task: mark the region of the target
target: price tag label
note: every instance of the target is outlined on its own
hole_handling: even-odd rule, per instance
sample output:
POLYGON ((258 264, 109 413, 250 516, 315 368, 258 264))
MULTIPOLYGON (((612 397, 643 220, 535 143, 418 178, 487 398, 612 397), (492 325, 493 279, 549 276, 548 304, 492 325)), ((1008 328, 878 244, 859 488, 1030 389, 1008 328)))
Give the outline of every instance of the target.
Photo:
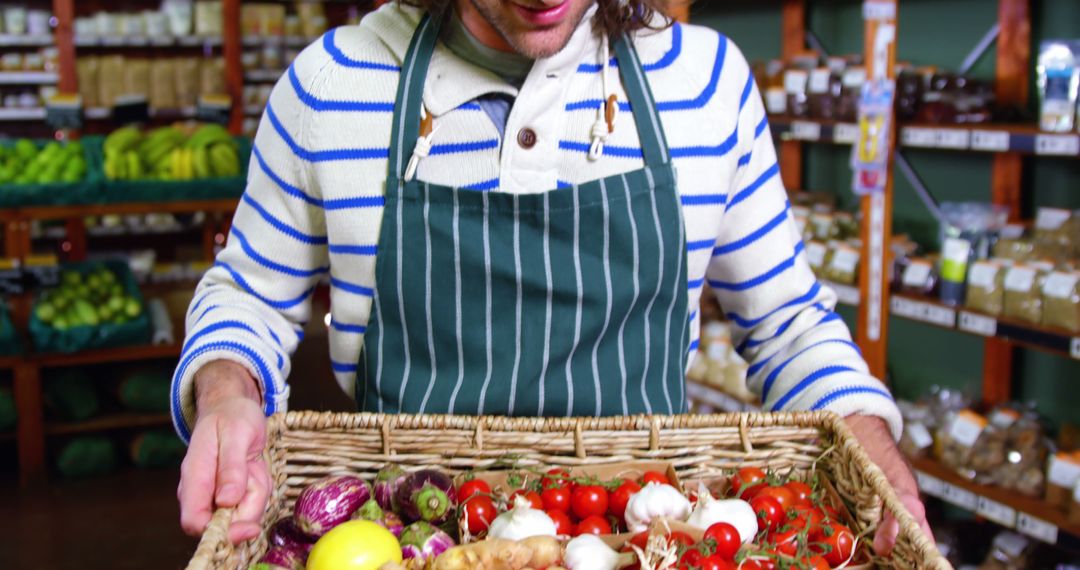
POLYGON ((995 318, 965 311, 961 311, 958 322, 958 328, 962 331, 986 337, 994 337, 997 333, 997 321, 995 318))
POLYGON ((1039 155, 1062 156, 1073 156, 1080 155, 1080 137, 1073 135, 1037 135, 1035 141, 1035 152, 1039 155))
POLYGON ((813 141, 819 141, 821 138, 821 125, 817 123, 813 123, 804 121, 794 121, 792 124, 791 137, 796 140, 813 141))
POLYGON ((1046 521, 1024 513, 1019 513, 1017 518, 1016 529, 1020 532, 1024 534, 1050 544, 1057 544, 1058 528, 1054 525, 1046 521))
POLYGON ((962 410, 953 419, 948 429, 949 436, 958 443, 967 447, 973 446, 987 425, 987 420, 980 415, 970 410, 962 410))
POLYGON ((149 108, 147 99, 145 95, 125 95, 117 97, 114 103, 111 116, 117 122, 121 124, 140 123, 144 123, 148 121, 149 117, 149 108))
POLYGON ((901 137, 903 146, 926 148, 933 148, 937 143, 937 135, 934 129, 915 127, 908 127, 903 129, 901 137))
POLYGON ((18 259, 0 259, 0 293, 16 295, 24 292, 23 274, 21 268, 21 264, 18 259))
POLYGON ((945 483, 945 500, 958 506, 973 512, 977 510, 979 497, 975 493, 949 483, 945 483))
POLYGON ((978 497, 976 513, 992 521, 1010 528, 1015 527, 1017 516, 1016 510, 1008 506, 982 496, 978 497))
POLYGON ((893 2, 886 2, 870 0, 864 2, 863 16, 864 20, 873 21, 884 21, 896 19, 896 4, 893 2))
POLYGON ((82 98, 77 94, 59 93, 49 99, 46 103, 46 123, 55 130, 72 129, 82 129, 84 122, 84 112, 82 98))
POLYGON ((232 108, 232 99, 227 95, 205 95, 198 98, 196 110, 196 118, 201 121, 223 125, 227 125, 230 121, 232 108))
POLYGON ((1070 354, 1073 359, 1080 360, 1080 336, 1072 339, 1070 347, 1070 354))
POLYGON ((891 309, 894 314, 903 317, 944 327, 953 328, 956 324, 956 313, 954 309, 894 296, 891 300, 891 309))
POLYGON ((945 483, 941 480, 935 477, 921 471, 916 471, 916 477, 920 490, 927 495, 939 498, 944 498, 945 494, 945 483))
POLYGON ((970 146, 971 132, 963 129, 939 129, 936 134, 936 148, 959 150, 967 150, 970 146))
POLYGON ((971 150, 993 152, 1005 152, 1009 150, 1010 140, 1010 136, 1008 132, 996 131, 985 131, 977 130, 971 133, 971 150))
POLYGON ((828 286, 833 289, 837 296, 838 302, 845 305, 856 306, 860 303, 860 294, 858 288, 852 286, 829 282, 828 286))
POLYGON ((126 38, 122 36, 116 35, 108 35, 101 38, 100 41, 102 46, 107 46, 112 47, 121 46, 125 44, 126 38))
POLYGON ((833 136, 834 142, 838 144, 854 144, 858 139, 859 133, 857 125, 849 123, 840 123, 835 126, 833 136))
POLYGON ((927 285, 932 269, 932 263, 922 260, 913 260, 905 270, 902 277, 902 282, 906 287, 918 289, 924 289, 927 285))

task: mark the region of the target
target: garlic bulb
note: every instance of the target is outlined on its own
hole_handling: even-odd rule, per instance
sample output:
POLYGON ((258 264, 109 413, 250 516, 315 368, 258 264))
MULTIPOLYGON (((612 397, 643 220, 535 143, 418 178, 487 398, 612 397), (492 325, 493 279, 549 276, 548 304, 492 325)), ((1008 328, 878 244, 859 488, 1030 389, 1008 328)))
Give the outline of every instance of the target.
POLYGON ((595 535, 585 534, 574 538, 566 545, 563 558, 566 567, 570 570, 614 570, 633 564, 636 560, 636 555, 629 553, 619 553, 612 549, 595 535))
POLYGON ((679 520, 685 520, 690 513, 691 507, 689 500, 673 487, 669 485, 654 482, 647 485, 629 499, 624 516, 628 529, 632 532, 640 532, 645 530, 654 518, 662 517, 679 520))
POLYGON ((747 501, 739 499, 715 500, 708 491, 703 488, 698 494, 698 502, 694 509, 686 520, 688 524, 704 530, 716 523, 724 522, 732 525, 738 532, 742 543, 747 543, 754 539, 758 531, 758 521, 753 509, 747 501))
POLYGON ((535 536, 557 536, 555 522, 543 511, 532 508, 528 499, 519 496, 514 498, 514 507, 506 512, 500 515, 491 523, 488 534, 488 538, 497 538, 516 541, 535 536))

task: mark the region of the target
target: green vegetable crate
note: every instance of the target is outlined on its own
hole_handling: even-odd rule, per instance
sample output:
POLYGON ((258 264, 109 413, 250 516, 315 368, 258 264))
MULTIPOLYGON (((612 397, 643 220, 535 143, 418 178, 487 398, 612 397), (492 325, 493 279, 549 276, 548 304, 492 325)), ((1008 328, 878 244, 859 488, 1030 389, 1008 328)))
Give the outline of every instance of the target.
POLYGON ((79 140, 63 145, 55 141, 21 139, 17 141, 0 140, 0 207, 83 204, 92 199, 100 190, 103 179, 99 160, 94 160, 88 146, 79 140))
MULTIPOLYGON (((592 418, 521 418, 433 415, 395 415, 299 412, 274 415, 269 422, 265 456, 274 486, 262 521, 264 530, 291 512, 300 490, 326 475, 348 474, 371 481, 382 467, 392 463, 407 471, 436 467, 452 476, 467 471, 508 469, 511 464, 520 467, 579 469, 643 460, 668 463, 686 489, 726 477, 740 467, 765 467, 803 477, 814 471, 828 481, 852 516, 851 528, 858 536, 871 536, 887 511, 897 519, 900 528, 896 546, 888 558, 872 560, 875 566, 945 570, 951 567, 901 503, 880 469, 873 464, 842 419, 833 412, 773 413, 592 418)), ((268 550, 269 532, 234 547, 227 539, 232 509, 217 510, 187 568, 191 570, 244 570, 268 550)), ((428 564, 408 562, 406 569, 427 570, 428 564)))
MULTIPOLYGON (((69 353, 87 350, 148 343, 151 336, 151 323, 140 292, 128 265, 119 261, 66 263, 61 270, 65 280, 72 274, 87 276, 103 268, 108 269, 115 277, 115 284, 109 283, 113 288, 109 301, 123 296, 125 307, 113 310, 126 310, 129 303, 133 306, 122 322, 112 322, 96 313, 92 316, 80 313, 93 312, 93 308, 77 307, 81 319, 72 326, 55 326, 55 321, 51 324, 46 322, 53 313, 59 312, 55 306, 50 309, 43 306, 53 304, 40 295, 35 302, 29 324, 29 331, 36 350, 40 352, 54 352, 69 353)), ((76 288, 88 285, 76 284, 76 288)), ((104 307, 97 306, 97 312, 104 307)))
MULTIPOLYGON (((248 164, 252 151, 251 141, 244 137, 233 137, 239 159, 240 175, 232 177, 219 177, 182 180, 112 180, 102 177, 102 189, 94 198, 95 203, 147 202, 163 202, 183 200, 203 200, 239 198, 246 187, 248 164)), ((99 136, 85 138, 85 144, 97 164, 104 164, 104 138, 99 136)))

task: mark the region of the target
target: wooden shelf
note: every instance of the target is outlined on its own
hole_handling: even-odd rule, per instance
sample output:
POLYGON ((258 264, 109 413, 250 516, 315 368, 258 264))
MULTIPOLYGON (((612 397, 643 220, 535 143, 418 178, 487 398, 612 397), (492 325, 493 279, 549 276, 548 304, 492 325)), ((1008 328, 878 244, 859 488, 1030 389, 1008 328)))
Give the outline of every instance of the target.
MULTIPOLYGON (((903 148, 911 148, 988 153, 1014 153, 1028 155, 1080 158, 1080 133, 1055 133, 1045 132, 1028 125, 929 125, 911 124, 900 126, 898 145, 903 148)), ((854 143, 858 135, 857 124, 836 121, 784 116, 769 116, 770 124, 775 137, 784 141, 791 141, 849 145, 854 143)))
POLYGON ((178 358, 182 347, 178 344, 172 345, 142 345, 85 351, 69 354, 36 354, 30 355, 26 358, 42 367, 60 367, 158 359, 178 358))
POLYGON ((8 34, 0 34, 0 47, 8 48, 9 47, 46 47, 54 45, 55 42, 53 36, 48 34, 44 35, 8 34))
POLYGON ((5 108, 0 108, 0 121, 27 121, 44 120, 46 114, 45 109, 41 107, 29 108, 5 108))
MULTIPOLYGON (((149 116, 154 119, 171 120, 188 119, 196 117, 197 111, 195 107, 184 107, 186 108, 164 109, 148 109, 149 116)), ((107 120, 112 118, 112 110, 107 107, 93 107, 87 108, 84 112, 84 118, 91 120, 107 120)))
POLYGON ((281 44, 290 47, 304 47, 316 41, 319 38, 310 38, 302 36, 260 36, 250 35, 242 37, 242 45, 245 47, 258 47, 270 44, 281 44))
POLYGON ((0 356, 0 370, 6 370, 14 368, 21 360, 18 356, 0 356))
POLYGON ((163 427, 171 425, 171 416, 167 414, 141 413, 134 412, 120 412, 101 416, 82 422, 52 422, 46 423, 45 430, 46 435, 53 436, 68 435, 117 430, 140 428, 163 427))
POLYGON ((980 515, 999 524, 1048 543, 1058 545, 1071 550, 1080 550, 1080 525, 1071 524, 1065 512, 1040 499, 1026 497, 1014 491, 996 487, 977 484, 964 478, 932 459, 916 458, 911 460, 922 492, 980 515))
POLYGON ((56 84, 59 79, 58 74, 53 72, 35 71, 10 71, 8 72, 0 72, 0 85, 45 85, 56 84))
POLYGON ((286 70, 282 69, 283 70, 252 70, 244 72, 244 81, 248 83, 264 83, 275 82, 284 75, 286 70))
POLYGON ((79 47, 125 47, 129 48, 144 47, 202 47, 209 46, 214 47, 222 45, 223 41, 220 36, 184 36, 180 37, 170 36, 85 36, 74 38, 74 46, 79 47))
POLYGON ((229 199, 149 202, 125 202, 121 203, 60 206, 41 206, 13 209, 14 217, 40 220, 74 218, 89 216, 161 213, 189 213, 201 211, 229 213, 235 210, 239 199, 229 199))

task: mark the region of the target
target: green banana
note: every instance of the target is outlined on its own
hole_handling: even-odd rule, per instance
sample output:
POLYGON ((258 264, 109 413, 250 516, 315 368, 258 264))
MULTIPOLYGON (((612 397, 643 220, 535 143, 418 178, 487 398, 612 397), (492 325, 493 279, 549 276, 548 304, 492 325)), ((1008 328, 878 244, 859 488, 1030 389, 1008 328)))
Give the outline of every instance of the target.
POLYGON ((224 144, 216 144, 210 148, 209 152, 214 175, 222 177, 232 177, 240 174, 239 158, 235 149, 233 146, 224 144))
POLYGON ((140 180, 143 176, 142 164, 137 152, 132 150, 127 152, 126 157, 128 177, 133 180, 140 180))
POLYGON ((128 126, 118 129, 106 137, 103 147, 106 154, 119 153, 123 153, 139 143, 142 138, 142 134, 137 128, 128 126))
POLYGON ((214 173, 211 169, 210 159, 207 147, 203 146, 192 148, 193 173, 195 178, 199 179, 212 177, 214 173))
POLYGON ((188 140, 185 146, 188 148, 196 148, 202 146, 208 146, 213 144, 226 142, 230 144, 235 144, 230 133, 221 125, 211 123, 199 127, 195 132, 188 140))

